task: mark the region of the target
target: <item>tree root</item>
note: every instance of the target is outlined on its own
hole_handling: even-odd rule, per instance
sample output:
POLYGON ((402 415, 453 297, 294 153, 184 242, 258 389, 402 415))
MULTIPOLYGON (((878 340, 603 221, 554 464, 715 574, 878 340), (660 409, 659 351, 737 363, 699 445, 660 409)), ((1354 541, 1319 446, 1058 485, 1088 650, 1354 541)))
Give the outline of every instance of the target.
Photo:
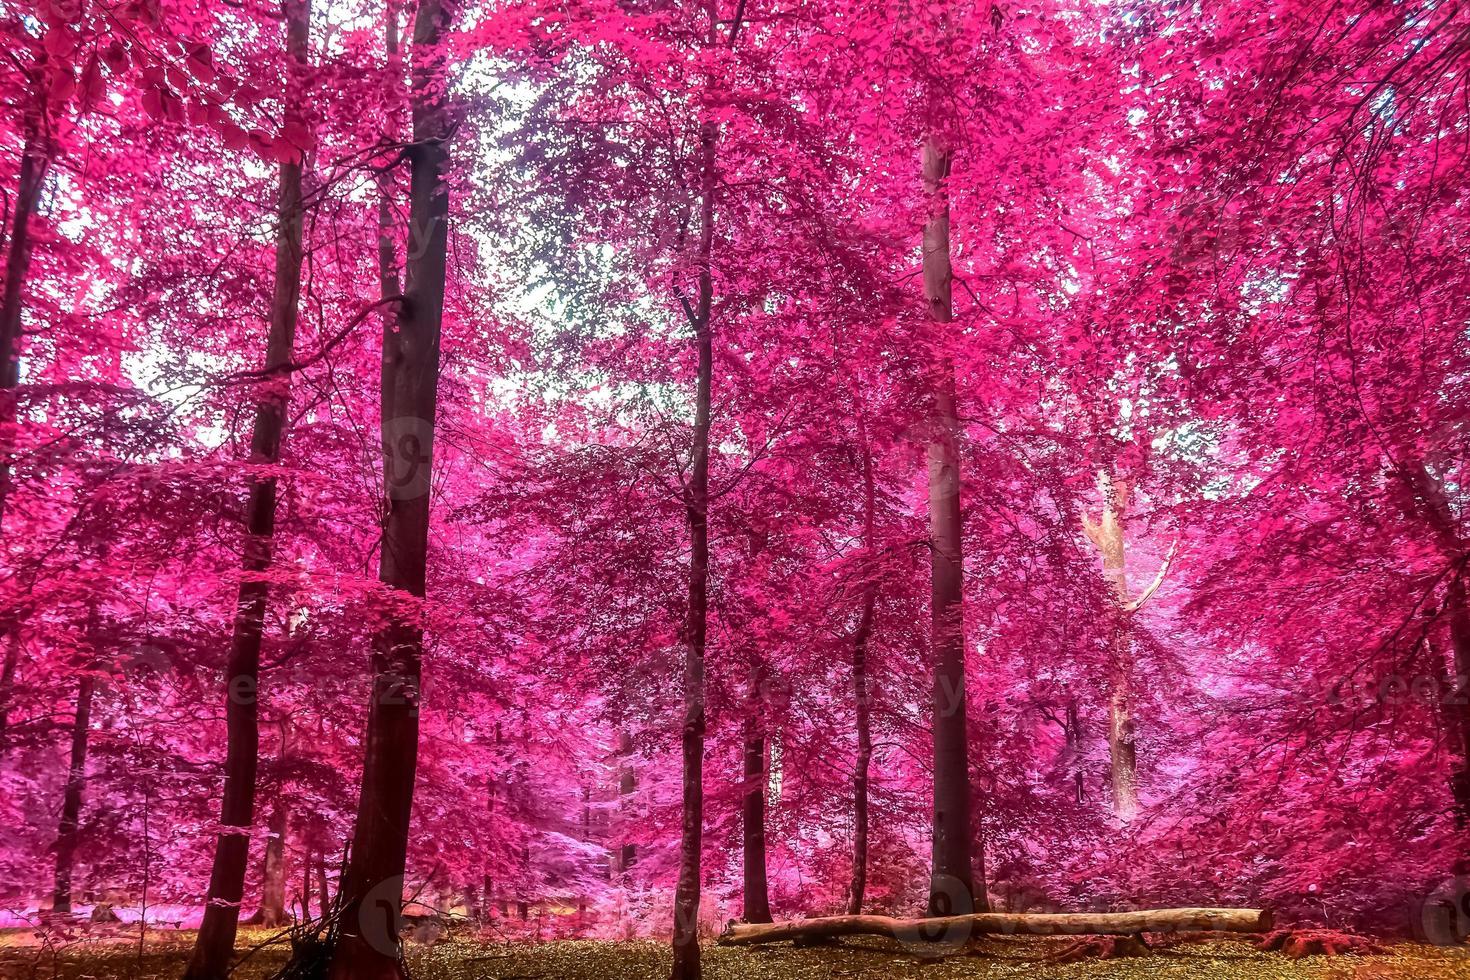
POLYGON ((1046 959, 1047 964, 1066 964, 1092 959, 1112 959, 1145 956, 1151 952, 1151 948, 1141 935, 1121 936, 1089 936, 1081 938, 1046 959))
POLYGON ((1328 929, 1282 929, 1269 933, 1256 942, 1256 948, 1270 952, 1279 952, 1291 959, 1299 959, 1312 955, 1367 955, 1383 952, 1383 948, 1373 941, 1360 935, 1328 929))

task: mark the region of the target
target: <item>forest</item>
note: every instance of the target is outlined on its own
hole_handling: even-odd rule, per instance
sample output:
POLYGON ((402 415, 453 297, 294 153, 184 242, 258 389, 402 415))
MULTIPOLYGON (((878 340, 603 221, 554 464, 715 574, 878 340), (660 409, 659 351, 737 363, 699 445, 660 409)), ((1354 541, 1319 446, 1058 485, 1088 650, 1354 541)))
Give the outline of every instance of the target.
POLYGON ((1470 329, 1470 10, 1452 0, 0 0, 0 977, 396 978, 1033 976, 1470 977, 1470 329))

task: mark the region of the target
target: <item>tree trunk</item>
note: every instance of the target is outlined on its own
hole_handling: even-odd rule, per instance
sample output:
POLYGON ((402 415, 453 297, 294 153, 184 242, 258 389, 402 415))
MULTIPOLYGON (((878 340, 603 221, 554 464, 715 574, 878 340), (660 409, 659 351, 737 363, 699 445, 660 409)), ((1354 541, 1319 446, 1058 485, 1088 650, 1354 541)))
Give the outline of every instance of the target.
MULTIPOLYGON (((865 895, 869 831, 869 774, 873 749, 870 716, 871 709, 868 678, 867 655, 875 614, 877 591, 872 569, 865 569, 860 619, 853 637, 852 669, 857 745, 854 780, 854 840, 847 910, 849 915, 860 914, 865 895)), ((868 442, 864 414, 860 406, 857 414, 857 431, 862 461, 864 500, 864 547, 868 561, 872 562, 876 549, 875 514, 875 484, 871 448, 868 442)))
MULTIPOLYGON (((743 919, 748 922, 763 923, 771 921, 768 890, 765 831, 766 786, 767 776, 765 763, 766 745, 759 717, 747 718, 743 750, 743 788, 742 811, 743 855, 743 919)), ((751 695, 750 711, 758 711, 759 684, 755 683, 751 695)))
MULTIPOLYGON (((19 382, 19 362, 22 331, 23 293, 29 270, 32 244, 31 219, 38 207, 45 176, 51 160, 50 143, 42 128, 40 109, 26 113, 25 123, 26 136, 20 162, 17 189, 11 223, 3 289, 0 293, 0 431, 8 431, 19 417, 14 395, 19 382)), ((13 447, 7 438, 0 446, 0 525, 3 525, 13 481, 13 447)))
POLYGON ((319 853, 316 871, 320 915, 326 917, 332 903, 329 891, 327 857, 327 852, 325 848, 319 853))
POLYGON ((262 895, 259 909, 253 921, 267 928, 280 927, 288 921, 285 898, 287 867, 285 840, 288 829, 288 812, 284 802, 277 802, 272 811, 269 823, 262 873, 262 895))
MULTIPOLYGON (((379 577, 385 585, 416 599, 425 595, 434 429, 448 238, 447 140, 450 136, 443 37, 454 12, 453 0, 422 0, 414 20, 412 84, 413 143, 406 154, 411 166, 410 223, 404 295, 384 374, 382 434, 387 507, 381 543, 379 577)), ((340 889, 341 930, 329 973, 333 980, 372 980, 404 977, 398 931, 418 747, 418 709, 423 633, 417 617, 397 613, 375 639, 373 686, 365 739, 366 749, 360 796, 347 867, 340 889)))
MULTIPOLYGON (((228 974, 236 936, 253 823, 259 743, 258 716, 259 661, 270 586, 263 579, 271 564, 276 512, 276 478, 269 476, 251 479, 245 515, 246 536, 226 679, 227 750, 220 822, 205 909, 185 980, 223 980, 228 974)), ((279 461, 289 403, 288 368, 293 358, 303 264, 302 158, 279 164, 274 283, 265 364, 269 390, 257 407, 251 442, 251 463, 273 465, 279 461)), ((289 0, 285 3, 286 47, 296 73, 304 73, 308 65, 309 0, 289 0)), ((287 120, 300 121, 300 106, 288 99, 287 120)))
POLYGON ((1080 718, 1076 698, 1069 698, 1066 709, 1065 724, 1066 753, 1074 787, 1075 802, 1080 803, 1084 802, 1086 796, 1084 774, 1082 768, 1083 740, 1080 718))
MULTIPOLYGON (((496 816, 499 783, 496 773, 492 772, 486 778, 486 825, 494 828, 496 816)), ((493 890, 493 876, 488 866, 489 854, 486 858, 487 864, 482 869, 483 920, 487 922, 490 918, 493 890)), ((498 721, 495 727, 494 744, 498 747, 501 743, 501 727, 498 721)), ((495 756, 499 761, 499 752, 495 756)))
POLYGON ((702 124, 700 140, 701 210, 698 253, 699 279, 697 303, 688 310, 694 331, 698 357, 691 471, 683 494, 692 547, 688 583, 688 612, 685 630, 684 717, 682 730, 683 802, 679 872, 675 895, 672 980, 699 980, 701 971, 698 924, 700 893, 703 799, 702 770, 705 730, 704 690, 708 571, 708 481, 712 386, 711 314, 713 297, 712 258, 717 125, 708 121, 702 124))
POLYGON ((1108 737, 1112 796, 1115 815, 1123 821, 1131 820, 1138 812, 1135 733, 1130 704, 1131 645, 1133 600, 1127 580, 1125 540, 1125 528, 1129 487, 1105 470, 1098 475, 1098 485, 1103 498, 1102 514, 1098 523, 1085 522, 1084 529, 1102 556, 1104 577, 1110 593, 1109 629, 1110 657, 1110 685, 1108 737))
POLYGON ((93 666, 89 664, 79 683, 72 730, 70 764, 64 791, 58 834, 52 911, 58 914, 70 914, 72 906, 72 883, 81 811, 83 805, 89 740, 91 711, 95 688, 93 666))
MULTIPOLYGON (((1451 771, 1450 784, 1457 827, 1463 830, 1470 819, 1470 708, 1464 697, 1470 677, 1470 605, 1467 601, 1464 575, 1466 548, 1460 537, 1457 522, 1442 484, 1423 463, 1395 463, 1395 471, 1404 482, 1415 503, 1404 507, 1406 514, 1423 521, 1434 538, 1444 558, 1453 568, 1447 584, 1441 615, 1447 618, 1454 677, 1449 680, 1441 700, 1445 726, 1454 742, 1455 756, 1451 771)), ((1411 451, 1406 449, 1403 455, 1410 458, 1411 451)))
POLYGON ((1466 703, 1467 684, 1470 680, 1470 604, 1467 599, 1463 573, 1457 571, 1452 577, 1447 589, 1446 602, 1454 672, 1443 700, 1453 705, 1449 725, 1455 737, 1455 758, 1451 775, 1451 787, 1457 826, 1464 828, 1470 815, 1470 707, 1466 703))
POLYGON ((9 721, 9 711, 15 688, 15 676, 19 667, 20 640, 18 634, 13 631, 6 631, 0 641, 5 643, 4 667, 0 667, 0 755, 8 748, 9 721))
POLYGON ((308 837, 303 850, 302 875, 300 883, 300 898, 302 918, 308 920, 312 918, 311 906, 312 892, 312 882, 311 877, 315 860, 315 854, 308 837))
MULTIPOLYGON (((963 610, 963 566, 959 443, 960 429, 956 411, 952 362, 941 346, 934 378, 933 408, 928 456, 928 502, 930 525, 933 754, 934 759, 931 886, 928 906, 930 915, 963 914, 987 907, 983 886, 977 890, 973 864, 979 864, 983 883, 983 851, 974 854, 968 746, 963 610)), ((930 204, 923 229, 923 281, 931 320, 941 330, 952 318, 948 189, 950 152, 932 139, 923 146, 923 185, 930 204)))
MULTIPOLYGON (((19 416, 14 394, 18 386, 24 286, 28 276, 32 246, 31 219, 38 207, 46 173, 50 163, 49 142, 42 133, 40 111, 33 111, 25 117, 26 137, 20 161, 17 190, 9 233, 3 287, 0 297, 0 432, 7 432, 19 416)), ((9 713, 20 652, 20 642, 14 622, 2 625, 6 647, 4 667, 0 674, 0 752, 6 747, 9 713)), ((7 437, 0 437, 0 541, 4 541, 3 526, 13 482, 13 447, 7 437)))
MULTIPOLYGON (((393 202, 394 198, 394 171, 390 169, 378 174, 378 264, 380 299, 384 301, 401 293, 394 244, 393 202)), ((381 418, 397 418, 391 400, 394 385, 392 376, 394 364, 396 315, 385 303, 382 315, 381 371, 380 376, 381 418)), ((389 2, 386 13, 385 42, 388 64, 396 82, 400 77, 401 63, 397 4, 389 2)), ((396 140, 402 138, 394 125, 389 138, 396 140)), ((392 449, 384 444, 383 451, 385 457, 392 449)))
MULTIPOLYGON (((1126 658, 1123 650, 1116 650, 1113 674, 1113 686, 1109 706, 1109 738, 1111 785, 1115 814, 1123 821, 1132 820, 1137 813, 1138 805, 1137 789, 1135 728, 1131 712, 1126 658)), ((1127 637, 1126 629, 1118 628, 1119 637, 1127 637)))
POLYGON ((1440 615, 1447 619, 1454 677, 1443 682, 1440 701, 1443 727, 1453 743, 1455 756, 1451 766, 1450 786, 1457 828, 1463 830, 1470 821, 1470 706, 1465 696, 1470 678, 1470 605, 1467 601, 1464 577, 1466 549, 1443 485, 1422 462, 1402 462, 1415 457, 1412 447, 1403 447, 1402 453, 1393 462, 1393 469, 1409 494, 1399 502, 1406 516, 1423 522, 1451 569, 1440 615))
MULTIPOLYGON (((627 821, 627 814, 622 811, 626 805, 626 799, 636 791, 636 775, 631 762, 633 747, 631 735, 625 731, 618 735, 617 751, 622 760, 619 767, 619 810, 623 820, 627 821)), ((636 845, 625 841, 621 846, 618 854, 617 869, 619 873, 626 873, 636 862, 636 845)))
POLYGON ((1180 908, 1108 913, 988 913, 909 919, 876 915, 834 916, 765 924, 731 923, 719 939, 722 944, 747 945, 799 939, 812 940, 858 935, 890 936, 904 942, 941 941, 946 932, 952 940, 956 935, 990 934, 1025 935, 1136 935, 1147 932, 1211 931, 1255 933, 1270 930, 1272 919, 1270 912, 1256 909, 1210 908, 1180 908))

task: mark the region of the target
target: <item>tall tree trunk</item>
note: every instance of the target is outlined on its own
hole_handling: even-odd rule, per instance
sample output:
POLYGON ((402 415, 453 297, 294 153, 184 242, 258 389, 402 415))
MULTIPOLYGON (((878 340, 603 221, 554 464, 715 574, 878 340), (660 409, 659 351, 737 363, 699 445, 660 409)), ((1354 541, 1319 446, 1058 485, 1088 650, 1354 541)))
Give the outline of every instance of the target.
MULTIPOLYGON (((865 895, 869 838, 869 774, 873 750, 870 717, 871 711, 867 656, 875 615, 877 590, 872 568, 865 568, 863 574, 862 607, 859 622, 853 637, 852 670, 857 746, 854 779, 854 840, 847 910, 848 915, 860 914, 865 895)), ((867 561, 872 563, 876 550, 875 511, 875 485, 871 447, 868 442, 864 412, 860 407, 857 413, 857 432, 862 463, 864 502, 864 546, 867 561)))
POLYGON ((329 890, 327 856, 327 852, 324 847, 318 854, 318 861, 316 869, 317 881, 317 888, 319 900, 319 912, 325 918, 332 902, 329 890))
POLYGON ((700 145, 701 198, 700 233, 698 250, 699 282, 696 304, 688 310, 694 331, 697 350, 696 400, 690 477, 683 493, 691 545, 687 621, 685 626, 684 717, 682 732, 682 822, 679 871, 675 895, 672 980, 698 980, 701 976, 698 918, 700 901, 703 798, 702 771, 705 731, 704 689, 709 551, 708 542, 708 481, 712 386, 712 353, 711 316, 713 295, 712 260, 717 125, 708 120, 701 126, 700 145))
MULTIPOLYGON (((625 731, 618 734, 617 752, 622 760, 619 765, 619 783, 618 790, 620 811, 627 805, 627 798, 635 792, 637 785, 636 774, 631 762, 633 747, 631 735, 625 731)), ((636 863, 636 845, 626 841, 620 847, 617 857, 617 873, 625 873, 636 863)), ((625 823, 628 817, 625 812, 619 812, 625 823)))
POLYGON ((311 907, 312 889, 312 882, 311 877, 315 860, 315 853, 309 838, 305 838, 303 850, 302 875, 300 883, 300 898, 302 918, 308 920, 312 917, 311 907))
POLYGON ((258 911, 252 921, 268 928, 274 928, 285 924, 287 918, 285 897, 287 868, 285 839, 288 829, 288 810, 283 802, 278 801, 273 807, 269 821, 262 871, 262 896, 258 911))
POLYGON ((1454 671, 1447 693, 1458 693, 1460 697, 1445 697, 1445 701, 1453 704, 1449 724, 1455 738, 1455 758, 1451 774, 1451 789, 1454 802, 1457 826, 1463 829, 1470 820, 1470 709, 1465 696, 1470 677, 1470 604, 1467 600, 1463 571, 1458 571, 1453 574, 1447 589, 1446 603, 1454 671))
POLYGON ((1076 698, 1069 698, 1066 709, 1065 720, 1065 737, 1066 753, 1074 787, 1074 797, 1077 804, 1085 801, 1085 781, 1081 763, 1083 750, 1083 742, 1080 718, 1076 698))
MULTIPOLYGON (((454 0, 421 0, 414 19, 412 85, 413 142, 407 154, 411 168, 409 245, 406 257, 406 283, 395 334, 385 339, 391 350, 384 380, 382 432, 387 507, 381 543, 379 578, 386 586, 418 599, 425 595, 434 431, 448 236, 447 141, 450 135, 444 36, 455 12, 454 0)), ((368 719, 362 784, 347 868, 340 888, 341 930, 329 973, 333 980, 371 980, 404 976, 398 930, 418 748, 418 712, 423 632, 416 617, 396 614, 375 638, 373 687, 368 719)))
MULTIPOLYGON (((377 259, 379 278, 380 299, 385 301, 401 292, 395 254, 393 209, 394 193, 394 172, 386 169, 378 177, 378 244, 377 259)), ((391 402, 394 385, 392 377, 396 344, 393 334, 396 327, 396 314, 385 304, 382 316, 382 332, 380 389, 382 401, 380 412, 383 419, 397 418, 391 402)), ((385 45, 389 69, 395 82, 400 78, 401 62, 397 4, 390 2, 386 9, 385 45)), ((396 140, 401 138, 394 125, 389 138, 396 140)), ((383 450, 385 458, 392 449, 384 443, 383 450)))
MULTIPOLYGON (((43 130, 41 111, 38 107, 25 115, 25 141, 20 161, 17 189, 9 234, 3 290, 0 294, 0 430, 8 430, 18 417, 15 394, 19 381, 19 364, 24 290, 29 270, 32 245, 31 220, 39 205, 41 192, 51 158, 50 142, 43 130)), ((7 439, 0 443, 0 525, 3 525, 13 481, 12 447, 7 439)))
POLYGON ((767 774, 765 765, 766 743, 760 720, 756 713, 759 709, 759 675, 753 679, 749 708, 752 714, 746 719, 743 752, 742 832, 743 836, 743 919, 747 922, 763 923, 772 921, 769 903, 765 832, 767 774))
POLYGON ((1133 598, 1128 584, 1126 567, 1125 528, 1129 489, 1125 483, 1103 470, 1097 480, 1103 499, 1103 509, 1098 523, 1086 522, 1084 529, 1102 555, 1103 573, 1110 595, 1109 625, 1110 643, 1109 683, 1110 687, 1108 737, 1112 796, 1115 815, 1126 822, 1136 815, 1138 806, 1137 791, 1135 732, 1131 711, 1129 684, 1131 660, 1133 598))
MULTIPOLYGON (((487 825, 493 827, 495 823, 499 782, 496 773, 492 772, 487 775, 486 788, 486 815, 487 825)), ((488 921, 491 915, 494 881, 488 865, 482 868, 482 877, 483 915, 484 921, 488 921)), ((494 744, 498 747, 501 743, 501 725, 497 722, 495 726, 494 744)), ((498 763, 499 757, 498 750, 496 756, 498 763)))
MULTIPOLYGON (((258 714, 259 664, 269 588, 263 577, 271 565, 278 487, 273 475, 251 479, 245 515, 246 535, 230 653, 226 669, 226 706, 227 745, 221 813, 205 910, 184 980, 223 980, 228 974, 237 930, 253 822, 259 745, 258 714)), ((292 360, 298 315, 302 262, 302 158, 279 164, 274 283, 265 362, 266 382, 275 388, 259 400, 251 440, 251 462, 271 466, 279 461, 289 403, 288 368, 292 360)), ((285 0, 286 48, 295 72, 304 74, 308 63, 309 0, 285 0)), ((288 122, 301 120, 301 106, 288 97, 286 112, 288 122)))
MULTIPOLYGON (((18 418, 18 408, 15 399, 19 381, 19 365, 24 289, 29 270, 32 244, 31 220, 38 207, 46 173, 50 163, 50 142, 43 132, 41 114, 39 108, 25 116, 25 140, 20 161, 17 189, 8 237, 3 286, 0 290, 0 432, 8 431, 18 418)), ((14 621, 0 624, 6 646, 4 666, 0 674, 0 752, 6 747, 9 714, 20 653, 20 641, 14 621)), ((13 482, 13 446, 8 437, 0 438, 0 541, 5 541, 3 527, 13 482)))
POLYGON ((16 674, 19 666, 20 640, 17 633, 13 630, 6 631, 0 639, 5 645, 4 665, 0 667, 0 755, 4 752, 8 746, 10 704, 14 696, 16 674))
MULTIPOLYGON (((983 852, 971 846, 976 832, 972 820, 968 745, 963 610, 963 564, 959 441, 960 430, 955 403, 953 364, 941 343, 934 375, 933 408, 928 456, 928 497, 931 561, 931 613, 933 750, 934 754, 931 888, 928 908, 931 916, 963 914, 987 908, 983 886, 977 890, 974 865, 979 864, 983 883, 983 852)), ((952 320, 949 201, 947 183, 950 166, 950 151, 932 139, 925 142, 922 153, 922 177, 929 208, 923 228, 923 280, 930 317, 939 332, 952 320)))
POLYGON ((1470 707, 1465 698, 1467 680, 1470 680, 1470 605, 1467 601, 1465 579, 1467 549, 1443 485, 1422 462, 1401 462, 1414 459, 1413 447, 1404 447, 1400 457, 1394 461, 1394 470, 1410 496, 1401 500, 1401 506, 1407 516, 1423 522, 1451 568, 1440 615, 1447 619, 1454 676, 1448 680, 1441 700, 1443 723, 1453 741, 1455 757, 1451 767, 1450 784, 1457 827, 1463 830, 1470 821, 1470 707))
POLYGON ((72 730, 69 770, 64 790, 56 850, 56 861, 52 910, 58 914, 69 914, 72 907, 72 883, 81 811, 83 805, 89 740, 91 711, 95 688, 93 666, 89 664, 79 683, 72 730))
POLYGON ((1123 821, 1133 820, 1138 808, 1135 727, 1131 711, 1126 645, 1129 632, 1125 625, 1114 626, 1114 648, 1112 674, 1112 688, 1109 705, 1109 740, 1111 784, 1115 814, 1123 821))

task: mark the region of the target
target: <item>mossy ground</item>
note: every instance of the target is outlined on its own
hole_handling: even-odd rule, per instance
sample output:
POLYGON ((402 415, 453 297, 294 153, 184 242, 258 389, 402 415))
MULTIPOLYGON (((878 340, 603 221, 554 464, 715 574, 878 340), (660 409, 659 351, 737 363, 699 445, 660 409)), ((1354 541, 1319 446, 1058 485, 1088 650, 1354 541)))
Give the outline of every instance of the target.
MULTIPOLYGON (((854 940, 838 946, 797 949, 785 944, 754 948, 706 947, 705 976, 710 980, 953 980, 957 978, 1023 978, 1039 980, 1158 978, 1177 980, 1432 980, 1470 977, 1470 949, 1446 949, 1408 944, 1394 945, 1383 956, 1308 957, 1299 961, 1257 951, 1244 942, 1218 941, 1181 944, 1159 950, 1144 958, 1049 965, 1043 960, 1066 944, 1056 939, 993 939, 980 946, 979 954, 937 960, 922 958, 881 940, 854 940)), ((617 943, 570 941, 535 944, 495 944, 456 940, 428 948, 410 946, 412 976, 420 980, 663 980, 667 975, 669 957, 664 944, 644 941, 617 943)), ((0 979, 78 980, 173 980, 179 976, 192 937, 185 932, 150 938, 141 958, 136 943, 84 941, 53 949, 19 941, 21 936, 0 937, 0 979)), ((264 980, 287 956, 284 947, 267 945, 252 954, 234 975, 242 980, 264 980)), ((241 950, 269 940, 267 934, 250 930, 241 935, 241 950)))

